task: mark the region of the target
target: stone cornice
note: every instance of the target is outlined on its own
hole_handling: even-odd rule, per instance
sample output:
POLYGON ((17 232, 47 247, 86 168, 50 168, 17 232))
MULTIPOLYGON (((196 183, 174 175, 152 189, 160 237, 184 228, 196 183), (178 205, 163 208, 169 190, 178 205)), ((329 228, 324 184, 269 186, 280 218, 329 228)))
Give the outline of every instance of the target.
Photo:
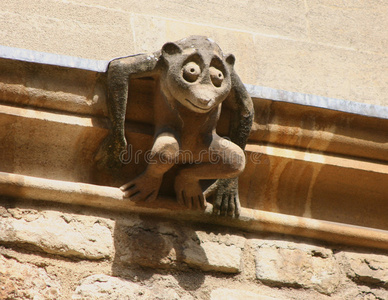
POLYGON ((332 243, 344 244, 383 249, 388 249, 388 232, 383 230, 313 219, 251 209, 242 208, 240 218, 229 218, 212 215, 212 207, 210 203, 204 212, 187 210, 165 198, 159 198, 157 204, 139 205, 133 202, 123 200, 121 191, 117 188, 80 183, 59 181, 14 174, 0 172, 0 187, 5 195, 18 198, 35 199, 78 205, 85 205, 93 207, 133 213, 146 214, 177 220, 205 223, 232 227, 251 232, 269 232, 287 234, 303 237, 320 239, 332 243))

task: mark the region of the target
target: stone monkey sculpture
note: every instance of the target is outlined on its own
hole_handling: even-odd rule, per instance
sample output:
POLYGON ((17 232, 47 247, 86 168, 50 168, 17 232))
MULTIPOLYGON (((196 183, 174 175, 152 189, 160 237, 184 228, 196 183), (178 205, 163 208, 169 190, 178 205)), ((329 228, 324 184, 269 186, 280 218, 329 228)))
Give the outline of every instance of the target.
POLYGON ((152 77, 156 80, 155 109, 154 121, 155 125, 154 143, 151 152, 153 161, 141 175, 121 187, 125 197, 135 201, 152 201, 156 199, 164 174, 176 163, 181 164, 174 186, 178 202, 194 209, 204 209, 206 205, 206 194, 215 193, 213 212, 217 214, 238 216, 240 212, 240 204, 238 194, 238 175, 243 171, 245 164, 244 148, 251 128, 253 116, 253 106, 252 101, 243 84, 233 68, 235 60, 233 55, 224 56, 218 45, 210 39, 200 36, 192 36, 173 43, 166 43, 161 50, 150 55, 144 54, 116 59, 111 62, 108 68, 108 97, 107 102, 111 126, 111 132, 104 142, 98 154, 99 160, 112 167, 119 162, 120 153, 127 148, 124 127, 129 80, 133 78, 152 77), (233 112, 230 122, 229 136, 230 141, 217 135, 216 128, 222 105, 228 105, 233 112), (203 194, 199 181, 206 179, 216 179, 215 183, 203 194), (189 151, 196 163, 182 164, 182 151, 189 151))

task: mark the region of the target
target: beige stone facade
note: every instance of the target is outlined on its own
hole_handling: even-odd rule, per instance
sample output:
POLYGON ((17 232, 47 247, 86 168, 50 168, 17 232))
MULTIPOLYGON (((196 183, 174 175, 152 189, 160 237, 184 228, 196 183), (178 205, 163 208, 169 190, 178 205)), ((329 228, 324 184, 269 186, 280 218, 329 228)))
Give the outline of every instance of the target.
MULTIPOLYGON (((192 34, 208 35, 219 43, 222 49, 237 56, 236 68, 244 83, 249 84, 255 108, 255 120, 246 150, 247 166, 240 180, 241 215, 238 219, 212 215, 211 204, 204 212, 183 210, 168 193, 153 204, 138 204, 123 200, 122 193, 95 164, 94 155, 108 131, 104 72, 19 60, 0 57, 0 300, 70 299, 83 300, 127 299, 294 300, 326 299, 357 300, 388 299, 388 185, 388 116, 386 108, 388 104, 388 5, 383 1, 333 1, 329 0, 261 1, 141 1, 59 0, 7 1, 1 2, 0 23, 0 46, 15 47, 105 61, 115 57, 158 50, 167 41, 173 41, 192 34), (351 112, 351 102, 364 102, 351 112), (350 103, 318 96, 347 99, 350 103), (321 101, 330 104, 328 108, 318 107, 321 101), (304 99, 304 106, 292 101, 300 98, 304 99), (269 91, 258 86, 270 87, 269 91)), ((136 149, 144 152, 152 146, 153 123, 152 114, 153 80, 131 80, 126 129, 128 138, 136 149)), ((121 176, 124 183, 144 170, 145 160, 123 167, 121 176)), ((217 130, 221 135, 228 125, 230 111, 224 110, 217 130)), ((45 54, 26 54, 41 59, 45 54)))
POLYGON ((244 83, 266 86, 278 89, 388 106, 388 32, 388 4, 384 1, 373 0, 341 1, 328 0, 258 1, 202 1, 199 5, 198 1, 128 1, 124 0, 110 1, 61 1, 45 0, 23 1, 6 0, 1 3, 0 22, 0 45, 16 47, 93 59, 110 59, 114 57, 158 50, 167 41, 174 41, 193 34, 207 35, 219 43, 222 48, 235 54, 237 58, 237 69, 244 83))

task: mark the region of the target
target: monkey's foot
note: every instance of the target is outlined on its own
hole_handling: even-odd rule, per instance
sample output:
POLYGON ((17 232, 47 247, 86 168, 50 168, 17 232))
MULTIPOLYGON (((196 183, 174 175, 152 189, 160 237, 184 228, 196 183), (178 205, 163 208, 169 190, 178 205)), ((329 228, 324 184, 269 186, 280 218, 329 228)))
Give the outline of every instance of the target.
POLYGON ((98 169, 107 169, 116 170, 122 167, 123 164, 121 155, 127 154, 126 149, 127 144, 124 138, 120 139, 116 139, 109 135, 101 144, 94 158, 97 163, 98 169))
POLYGON ((180 204, 184 205, 190 209, 200 209, 204 210, 206 208, 207 204, 206 200, 201 187, 198 180, 194 180, 180 175, 178 175, 175 180, 175 190, 177 199, 180 204))
POLYGON ((238 192, 238 181, 237 177, 232 179, 219 179, 211 186, 208 189, 204 194, 208 196, 214 194, 213 210, 213 214, 218 215, 218 214, 239 217, 241 209, 239 197, 238 192))
POLYGON ((156 200, 162 181, 162 177, 157 176, 153 176, 143 172, 143 174, 126 184, 119 188, 124 192, 124 198, 127 198, 132 201, 145 201, 150 202, 156 200))

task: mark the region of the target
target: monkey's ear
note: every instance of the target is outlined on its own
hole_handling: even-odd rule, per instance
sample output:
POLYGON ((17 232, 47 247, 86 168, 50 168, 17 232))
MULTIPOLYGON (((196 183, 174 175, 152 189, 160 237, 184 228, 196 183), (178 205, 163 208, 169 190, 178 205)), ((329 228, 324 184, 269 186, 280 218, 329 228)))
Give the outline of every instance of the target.
POLYGON ((162 48, 162 54, 163 56, 167 56, 181 53, 182 51, 182 49, 176 44, 171 42, 167 42, 169 43, 164 44, 162 48))
POLYGON ((229 65, 233 67, 235 63, 235 56, 233 54, 229 54, 225 56, 225 60, 229 65))

